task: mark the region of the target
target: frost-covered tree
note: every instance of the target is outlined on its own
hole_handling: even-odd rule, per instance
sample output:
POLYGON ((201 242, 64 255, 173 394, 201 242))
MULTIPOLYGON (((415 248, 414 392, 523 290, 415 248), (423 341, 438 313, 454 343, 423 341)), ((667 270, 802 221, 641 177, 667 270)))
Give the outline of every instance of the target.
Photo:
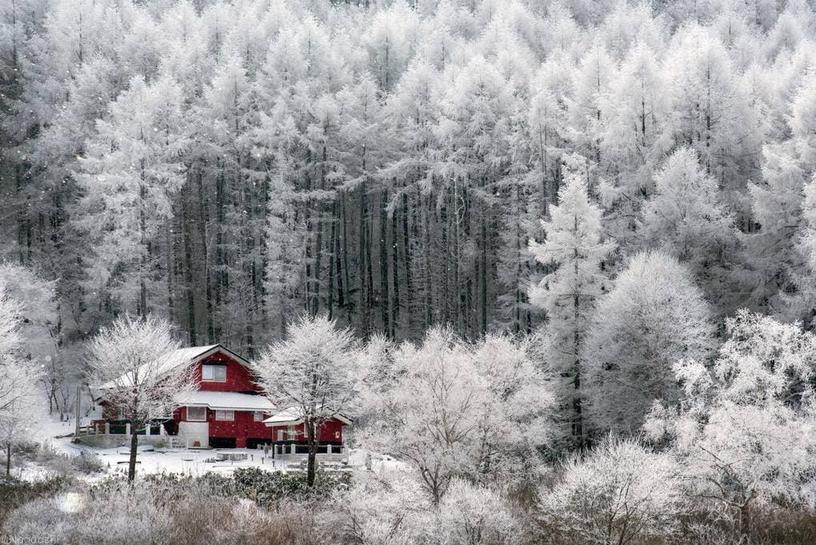
POLYGON ((763 148, 762 179, 749 186, 752 205, 753 218, 756 223, 756 231, 746 238, 747 283, 750 307, 785 315, 788 306, 779 295, 793 293, 796 289, 796 275, 802 271, 803 257, 795 248, 797 230, 801 227, 803 189, 808 175, 786 145, 774 145, 763 148))
POLYGON ((617 66, 600 40, 596 40, 581 59, 574 72, 574 95, 568 103, 568 115, 570 120, 571 136, 577 147, 576 151, 587 157, 591 157, 596 162, 601 162, 601 137, 606 120, 602 115, 602 106, 605 96, 609 91, 609 86, 617 71, 617 66))
POLYGON ((20 363, 10 369, 8 363, 4 363, 0 368, 0 402, 0 445, 5 451, 5 475, 10 476, 11 469, 12 452, 16 445, 30 440, 33 433, 43 420, 45 413, 39 388, 37 383, 40 378, 40 370, 35 367, 27 366, 20 363))
POLYGON ((654 536, 665 536, 677 523, 677 515, 682 512, 682 492, 679 468, 670 454, 656 453, 633 440, 621 440, 609 437, 583 456, 575 455, 562 466, 560 476, 552 488, 542 487, 540 493, 539 515, 545 525, 559 535, 585 543, 603 545, 613 543, 625 545, 654 536))
POLYGON ((289 326, 285 338, 269 346, 254 365, 259 382, 273 403, 281 409, 293 409, 304 425, 308 447, 307 483, 311 487, 315 481, 317 448, 319 440, 318 433, 323 423, 332 418, 351 411, 357 394, 356 351, 351 333, 347 330, 336 328, 336 324, 324 316, 310 317, 304 316, 289 326))
POLYGON ((815 448, 812 438, 816 425, 813 376, 816 365, 816 338, 796 324, 782 324, 772 319, 743 310, 727 322, 728 339, 711 369, 695 360, 684 360, 675 364, 675 371, 684 391, 679 410, 657 402, 645 425, 646 434, 654 440, 668 441, 682 466, 690 496, 716 508, 725 507, 733 513, 742 534, 749 534, 755 509, 776 504, 813 507, 814 495, 813 475, 816 470, 815 448))
POLYGON ((677 144, 690 146, 697 152, 705 173, 713 177, 723 190, 729 203, 740 210, 741 216, 747 213, 740 201, 748 177, 756 173, 762 135, 753 103, 739 82, 739 74, 721 39, 701 25, 691 24, 680 27, 667 48, 666 73, 672 80, 670 95, 671 114, 665 130, 665 137, 677 144))
POLYGON ((39 368, 26 361, 22 356, 24 338, 21 332, 23 322, 22 305, 7 293, 4 285, 0 282, 0 446, 5 452, 5 474, 10 475, 12 450, 15 444, 27 438, 32 425, 36 425, 37 418, 41 411, 37 406, 41 401, 37 394, 38 390, 39 368))
POLYGON ((67 388, 71 370, 60 353, 61 338, 60 323, 61 319, 53 282, 47 281, 25 267, 6 263, 0 265, 0 292, 4 292, 18 303, 19 307, 21 346, 22 350, 20 357, 29 364, 38 367, 43 371, 40 376, 48 398, 49 412, 56 410, 62 414, 68 408, 66 404, 68 396, 67 388))
POLYGON ((367 441, 370 446, 408 461, 419 473, 424 490, 436 505, 444 495, 450 482, 455 476, 473 471, 473 439, 477 424, 475 413, 483 400, 480 396, 484 391, 465 349, 450 331, 435 328, 427 334, 424 343, 419 347, 405 344, 393 355, 399 378, 395 385, 382 394, 380 416, 371 427, 367 441))
POLYGON ((369 366, 368 382, 377 387, 369 424, 364 432, 365 442, 372 447, 407 461, 418 471, 429 497, 438 505, 453 478, 462 477, 486 483, 502 475, 502 480, 522 478, 534 468, 538 447, 547 443, 552 435, 549 418, 554 396, 550 385, 522 348, 505 338, 491 337, 471 348, 445 329, 432 329, 420 347, 405 344, 389 354, 391 361, 385 365, 369 366))
POLYGON ((89 288, 97 292, 101 303, 109 293, 117 307, 146 317, 152 306, 162 300, 156 286, 167 280, 167 271, 161 272, 163 265, 157 258, 157 250, 164 242, 165 221, 173 215, 171 198, 183 184, 183 167, 179 159, 185 143, 181 133, 183 126, 181 89, 170 77, 164 76, 150 83, 138 76, 132 79, 128 88, 111 104, 111 117, 97 122, 97 134, 87 144, 87 153, 81 162, 81 170, 78 176, 84 195, 79 223, 93 239, 94 259, 88 263, 89 288))
POLYGON ((565 183, 560 190, 558 205, 550 208, 550 219, 542 222, 546 238, 542 243, 531 241, 529 249, 539 262, 546 265, 555 264, 556 268, 530 289, 530 302, 546 312, 548 320, 546 338, 549 362, 554 372, 559 373, 564 379, 565 389, 560 392, 568 406, 569 415, 566 419, 571 427, 572 438, 579 447, 585 443, 585 431, 583 426, 582 387, 582 369, 585 357, 585 343, 598 297, 603 293, 606 275, 600 266, 615 246, 611 243, 602 241, 601 210, 589 199, 586 181, 579 169, 573 166, 565 177, 565 183))
MULTIPOLYGON (((680 148, 667 159, 655 178, 655 196, 645 204, 643 211, 642 235, 645 245, 664 250, 689 266, 695 278, 703 286, 710 300, 718 302, 729 299, 731 263, 736 259, 737 241, 732 219, 719 200, 719 192, 716 181, 706 174, 698 162, 696 152, 689 148, 680 148)), ((723 308, 717 310, 726 311, 730 309, 723 308)))
POLYGON ((644 252, 634 256, 616 279, 613 289, 600 300, 587 341, 587 377, 588 417, 595 430, 634 434, 640 430, 644 418, 656 399, 670 404, 676 403, 680 393, 675 383, 673 363, 690 357, 704 362, 713 348, 715 329, 709 308, 688 270, 673 257, 661 252, 644 252))
POLYGON ((118 412, 131 425, 130 451, 128 471, 128 481, 135 480, 138 446, 138 431, 150 423, 151 418, 168 414, 176 397, 196 388, 192 368, 179 358, 177 351, 179 344, 173 337, 170 323, 150 315, 143 318, 122 317, 103 329, 87 345, 87 380, 100 402, 109 410, 118 412))
POLYGON ((610 91, 602 97, 601 105, 604 122, 601 143, 602 164, 605 170, 599 192, 605 205, 605 223, 610 236, 614 237, 622 248, 627 249, 636 244, 638 221, 645 200, 654 193, 654 172, 668 145, 661 136, 670 111, 668 103, 667 80, 657 52, 639 40, 629 51, 621 66, 620 73, 610 84, 610 91))

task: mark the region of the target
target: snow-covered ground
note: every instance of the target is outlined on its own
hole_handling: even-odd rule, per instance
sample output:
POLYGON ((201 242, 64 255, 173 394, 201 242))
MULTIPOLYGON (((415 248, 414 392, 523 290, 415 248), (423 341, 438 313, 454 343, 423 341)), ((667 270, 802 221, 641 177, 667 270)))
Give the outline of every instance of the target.
MULTIPOLYGON (((159 448, 143 445, 139 448, 137 472, 143 474, 174 473, 200 477, 208 472, 229 475, 238 468, 256 467, 269 471, 286 470, 291 462, 265 456, 263 450, 249 449, 223 449, 201 450, 159 448), (241 457, 246 454, 246 460, 219 459, 241 457)), ((45 445, 56 454, 71 456, 93 455, 101 461, 103 471, 89 474, 77 474, 78 478, 90 481, 99 480, 109 475, 126 473, 129 451, 127 447, 99 448, 73 443, 74 421, 45 420, 32 434, 32 439, 45 445)), ((349 449, 348 467, 357 471, 371 470, 378 472, 384 470, 400 468, 402 464, 394 459, 361 449, 349 449)), ((16 477, 34 481, 54 475, 56 471, 35 463, 29 462, 16 467, 14 473, 16 477)))
MULTIPOLYGON (((269 457, 265 457, 262 450, 237 449, 219 450, 156 449, 141 447, 138 456, 137 473, 175 473, 193 476, 200 476, 208 472, 228 474, 241 467, 257 467, 272 471, 284 469, 286 465, 269 457), (218 460, 225 455, 241 455, 246 454, 246 460, 218 460)), ((88 447, 81 447, 86 453, 97 455, 108 473, 126 473, 129 456, 129 449, 125 447, 106 449, 95 449, 88 447)))

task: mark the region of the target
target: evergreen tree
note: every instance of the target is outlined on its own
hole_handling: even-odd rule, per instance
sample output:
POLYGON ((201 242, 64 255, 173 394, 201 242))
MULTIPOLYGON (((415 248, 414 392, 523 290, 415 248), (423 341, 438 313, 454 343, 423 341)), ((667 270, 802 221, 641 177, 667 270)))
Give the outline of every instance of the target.
POLYGON ((572 157, 563 187, 559 191, 558 205, 550 207, 550 220, 541 222, 546 238, 542 243, 532 241, 529 249, 541 264, 555 263, 558 267, 530 289, 530 301, 547 313, 546 338, 549 362, 553 370, 561 375, 564 385, 562 390, 572 439, 579 448, 585 444, 583 379, 585 360, 585 344, 598 298, 604 291, 607 277, 601 266, 614 248, 614 244, 602 241, 601 211, 589 198, 583 173, 584 163, 580 157, 572 157))

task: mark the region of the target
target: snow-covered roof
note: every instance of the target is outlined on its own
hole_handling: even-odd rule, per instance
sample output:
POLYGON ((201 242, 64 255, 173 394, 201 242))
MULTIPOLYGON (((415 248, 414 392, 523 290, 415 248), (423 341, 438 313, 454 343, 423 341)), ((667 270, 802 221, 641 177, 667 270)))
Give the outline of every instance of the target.
MULTIPOLYGON (((298 425, 303 423, 302 416, 302 411, 296 407, 289 407, 274 414, 263 422, 269 427, 285 425, 298 425)), ((332 417, 349 426, 352 422, 350 419, 341 414, 337 414, 332 417)))
POLYGON ((240 393, 236 392, 198 391, 194 391, 178 395, 175 399, 176 404, 180 406, 205 406, 211 409, 216 410, 261 411, 268 412, 273 411, 273 405, 266 396, 240 393))
MULTIPOLYGON (((184 365, 189 365, 206 356, 218 351, 223 351, 243 364, 249 366, 248 362, 238 355, 219 344, 209 345, 183 348, 172 351, 163 356, 160 362, 147 364, 143 365, 140 369, 144 372, 154 372, 151 366, 156 365, 155 373, 159 376, 164 375, 184 365)), ((97 390, 102 390, 120 387, 128 384, 133 380, 130 378, 131 372, 119 378, 94 387, 97 390)))

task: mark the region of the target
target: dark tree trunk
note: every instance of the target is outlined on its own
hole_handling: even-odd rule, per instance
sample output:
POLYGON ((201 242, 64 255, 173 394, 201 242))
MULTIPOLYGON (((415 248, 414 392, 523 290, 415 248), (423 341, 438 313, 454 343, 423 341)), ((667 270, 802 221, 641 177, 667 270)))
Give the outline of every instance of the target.
POLYGON ((315 421, 311 418, 307 418, 305 422, 307 434, 308 451, 307 468, 307 486, 312 487, 315 481, 316 473, 317 437, 316 439, 315 421))
POLYGON ((186 297, 187 324, 189 333, 189 339, 192 346, 197 346, 197 332, 195 311, 194 288, 193 273, 192 250, 191 219, 186 201, 187 195, 181 194, 181 230, 183 238, 184 250, 184 278, 185 284, 184 289, 186 297))
MULTIPOLYGON (((577 445, 579 449, 584 447, 583 421, 581 391, 581 380, 580 343, 581 341, 578 326, 580 314, 580 296, 577 291, 573 294, 574 316, 573 349, 574 353, 573 384, 574 393, 573 404, 574 415, 573 428, 573 434, 577 441, 577 445)), ((579 273, 578 258, 578 249, 576 248, 574 252, 574 273, 576 277, 576 287, 579 273)), ((578 219, 576 215, 574 218, 574 229, 577 234, 578 228, 578 219)))
POLYGON ((385 334, 390 337, 391 333, 391 329, 389 311, 389 303, 391 299, 389 292, 388 257, 388 222, 386 204, 389 196, 386 188, 381 194, 381 201, 379 204, 380 211, 379 216, 379 259, 380 291, 379 301, 382 325, 382 329, 385 334))
POLYGON ((133 482, 136 475, 136 466, 138 445, 137 424, 136 422, 131 422, 131 438, 128 469, 128 481, 133 482))
POLYGON ((400 315, 400 298, 399 263, 398 220, 396 209, 392 215, 391 221, 392 227, 391 231, 392 265, 392 292, 391 317, 390 321, 391 327, 390 337, 395 338, 399 327, 400 315))

